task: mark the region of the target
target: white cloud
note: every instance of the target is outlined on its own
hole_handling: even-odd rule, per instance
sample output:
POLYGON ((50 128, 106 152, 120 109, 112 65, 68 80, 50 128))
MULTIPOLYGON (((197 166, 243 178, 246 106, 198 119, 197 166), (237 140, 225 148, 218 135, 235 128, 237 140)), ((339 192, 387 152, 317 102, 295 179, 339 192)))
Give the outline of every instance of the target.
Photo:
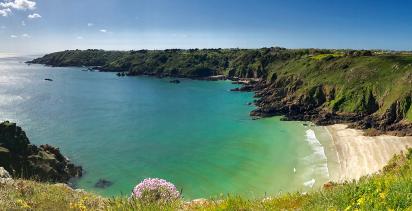
POLYGON ((12 12, 10 8, 4 8, 6 9, 1 9, 0 12, 0 16, 6 17, 10 15, 12 12))
POLYGON ((24 38, 30 38, 31 36, 27 34, 22 34, 21 37, 24 38))
POLYGON ((35 13, 28 15, 28 18, 31 19, 41 18, 42 16, 41 15, 37 13, 35 13))
POLYGON ((22 27, 23 26, 26 26, 26 24, 24 20, 21 22, 22 27))
POLYGON ((103 33, 107 33, 107 30, 105 29, 100 29, 99 31, 103 33))
POLYGON ((87 23, 87 26, 90 27, 94 26, 94 24, 92 23, 87 23))
POLYGON ((3 7, 8 8, 12 8, 20 10, 25 10, 29 9, 30 10, 34 10, 36 5, 36 2, 28 0, 7 0, 6 2, 0 3, 0 6, 3 7))
POLYGON ((15 35, 10 35, 11 38, 17 38, 17 36, 15 35))
POLYGON ((76 39, 81 40, 85 38, 82 36, 77 36, 76 39))

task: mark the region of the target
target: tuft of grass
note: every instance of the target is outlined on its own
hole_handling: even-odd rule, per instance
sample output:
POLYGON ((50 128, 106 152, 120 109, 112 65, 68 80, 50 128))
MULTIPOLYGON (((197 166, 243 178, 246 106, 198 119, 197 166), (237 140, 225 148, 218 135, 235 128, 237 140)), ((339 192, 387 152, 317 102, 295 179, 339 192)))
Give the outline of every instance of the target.
POLYGON ((76 210, 103 209, 107 200, 94 194, 81 191, 76 191, 62 184, 47 184, 34 181, 17 179, 12 183, 0 184, 0 206, 6 210, 76 210))
POLYGON ((411 106, 408 111, 406 115, 406 120, 410 122, 412 122, 412 106, 411 106))

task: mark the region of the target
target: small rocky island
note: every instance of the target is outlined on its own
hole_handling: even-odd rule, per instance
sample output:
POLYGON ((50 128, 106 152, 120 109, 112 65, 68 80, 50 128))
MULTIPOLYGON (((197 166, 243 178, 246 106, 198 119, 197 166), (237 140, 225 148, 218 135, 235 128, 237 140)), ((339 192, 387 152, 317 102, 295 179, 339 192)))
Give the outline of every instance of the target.
POLYGON ((6 121, 0 124, 0 166, 4 167, 7 171, 15 177, 18 177, 50 182, 60 182, 67 183, 71 178, 82 176, 82 167, 75 165, 65 157, 61 153, 58 148, 48 145, 41 145, 38 147, 30 143, 30 142, 22 128, 11 122, 6 121))

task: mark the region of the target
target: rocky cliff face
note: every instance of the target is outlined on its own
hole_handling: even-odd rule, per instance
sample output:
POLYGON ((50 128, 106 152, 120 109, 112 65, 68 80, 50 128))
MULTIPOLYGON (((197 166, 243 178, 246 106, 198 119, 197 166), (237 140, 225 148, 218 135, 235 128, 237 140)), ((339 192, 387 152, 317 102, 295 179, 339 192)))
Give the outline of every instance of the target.
POLYGON ((35 179, 42 181, 55 182, 68 182, 71 177, 80 177, 82 174, 82 168, 73 164, 65 157, 60 153, 59 149, 48 145, 42 145, 38 147, 31 144, 24 131, 14 123, 12 123, 7 121, 0 124, 0 166, 2 166, 9 172, 16 177, 35 179))
MULTIPOLYGON (((375 129, 374 134, 376 135, 384 133, 393 135, 404 136, 412 136, 412 123, 404 121, 406 111, 411 107, 411 97, 406 97, 393 103, 384 113, 378 113, 379 105, 372 94, 367 96, 362 99, 363 103, 367 109, 363 112, 341 112, 330 109, 328 102, 335 100, 335 89, 323 86, 317 86, 305 92, 298 91, 303 82, 297 78, 291 77, 288 78, 280 78, 273 82, 269 82, 263 81, 257 84, 247 86, 248 90, 255 91, 257 100, 255 100, 256 109, 251 112, 251 116, 262 117, 266 117, 282 115, 284 116, 283 120, 288 120, 311 121, 319 125, 327 125, 339 123, 348 123, 352 128, 365 129, 375 129)), ((241 88, 233 91, 243 90, 241 88)))

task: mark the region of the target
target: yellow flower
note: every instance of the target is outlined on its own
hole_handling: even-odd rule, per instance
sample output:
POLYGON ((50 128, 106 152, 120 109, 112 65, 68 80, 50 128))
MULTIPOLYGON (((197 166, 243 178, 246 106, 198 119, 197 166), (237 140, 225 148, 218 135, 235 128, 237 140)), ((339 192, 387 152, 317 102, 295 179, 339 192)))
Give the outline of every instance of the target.
POLYGON ((346 207, 344 211, 348 211, 353 207, 350 205, 347 207, 346 207))
POLYGON ((365 199, 366 198, 362 197, 357 200, 357 204, 361 206, 365 203, 365 199))
POLYGON ((28 205, 28 203, 23 200, 19 199, 16 201, 18 205, 22 208, 26 209, 30 209, 31 207, 32 206, 28 205))
POLYGON ((379 196, 381 199, 385 199, 386 195, 386 193, 384 192, 380 193, 379 192, 379 196))
POLYGON ((70 203, 70 208, 73 209, 82 211, 86 211, 87 209, 87 207, 83 204, 83 200, 78 201, 80 202, 74 203, 70 203))

